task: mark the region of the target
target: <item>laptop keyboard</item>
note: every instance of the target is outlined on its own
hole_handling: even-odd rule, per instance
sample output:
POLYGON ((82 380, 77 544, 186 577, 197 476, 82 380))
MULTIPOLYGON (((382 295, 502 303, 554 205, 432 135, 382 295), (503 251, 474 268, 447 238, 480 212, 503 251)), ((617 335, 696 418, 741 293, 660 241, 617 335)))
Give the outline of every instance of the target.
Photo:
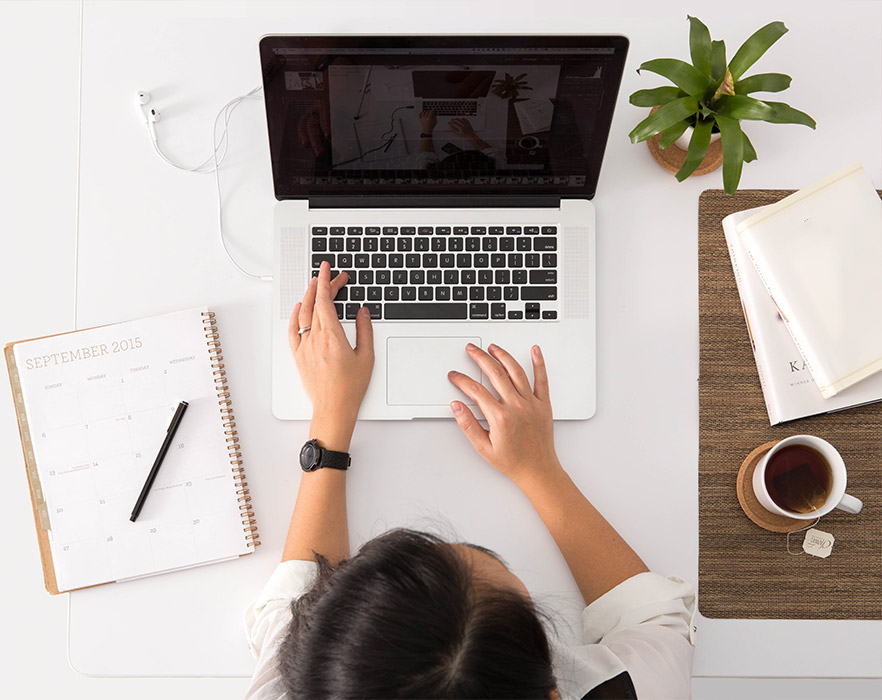
POLYGON ((348 272, 349 281, 335 297, 335 307, 340 320, 353 320, 361 306, 367 306, 375 320, 556 320, 558 292, 558 232, 556 226, 313 226, 311 230, 311 274, 316 277, 322 261, 329 261, 333 276, 342 271, 348 272))
POLYGON ((477 116, 478 105, 477 101, 473 99, 468 99, 458 100, 454 99, 436 100, 427 100, 423 99, 422 104, 422 110, 434 110, 437 117, 446 116, 477 116))

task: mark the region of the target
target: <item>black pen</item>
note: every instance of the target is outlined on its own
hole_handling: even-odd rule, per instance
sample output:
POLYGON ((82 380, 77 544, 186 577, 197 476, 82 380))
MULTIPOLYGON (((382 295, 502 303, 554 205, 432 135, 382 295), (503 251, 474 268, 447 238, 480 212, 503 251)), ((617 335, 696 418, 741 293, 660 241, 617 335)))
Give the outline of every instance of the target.
POLYGON ((145 483, 141 491, 130 517, 130 522, 135 522, 142 509, 151 488, 184 414, 188 406, 187 401, 181 401, 178 406, 170 423, 164 440, 162 444, 145 483))

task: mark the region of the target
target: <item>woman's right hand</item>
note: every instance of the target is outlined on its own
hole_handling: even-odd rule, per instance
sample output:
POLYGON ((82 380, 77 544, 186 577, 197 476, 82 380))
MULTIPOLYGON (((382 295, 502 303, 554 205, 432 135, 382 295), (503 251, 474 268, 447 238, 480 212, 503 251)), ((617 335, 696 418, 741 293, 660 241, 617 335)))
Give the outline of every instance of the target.
POLYGON ((499 400, 481 384, 464 374, 452 370, 448 375, 450 381, 479 406, 489 424, 489 430, 484 429, 467 406, 459 401, 451 402, 451 408, 459 426, 480 455, 493 466, 520 486, 530 479, 556 472, 562 469, 555 453, 553 437, 553 421, 547 375, 543 357, 537 345, 530 350, 535 384, 532 388, 523 369, 507 351, 492 344, 488 346, 489 354, 476 346, 469 344, 466 349, 471 358, 478 364, 498 394, 499 400))

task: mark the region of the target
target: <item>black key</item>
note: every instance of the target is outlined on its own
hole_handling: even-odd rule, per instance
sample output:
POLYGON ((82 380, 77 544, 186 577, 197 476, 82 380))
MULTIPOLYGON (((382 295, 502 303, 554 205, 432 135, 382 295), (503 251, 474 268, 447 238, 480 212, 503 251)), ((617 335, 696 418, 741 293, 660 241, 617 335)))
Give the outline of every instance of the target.
POLYGON ((553 269, 544 269, 540 270, 529 270, 529 283, 532 285, 540 285, 557 284, 557 271, 553 269))
POLYGON ((345 286, 340 288, 335 296, 334 300, 340 302, 344 302, 348 300, 348 288, 349 287, 345 286))
POLYGON ((484 253, 479 253, 474 254, 473 263, 476 268, 483 268, 488 266, 489 262, 489 256, 484 253))
POLYGON ((510 253, 507 259, 509 268, 517 268, 523 266, 523 253, 510 253))
POLYGON ((459 283, 459 271, 454 269, 453 270, 447 269, 449 270, 445 270, 443 275, 444 283, 450 285, 455 285, 459 283))
POLYGON ((504 252, 513 251, 515 247, 515 238, 505 237, 499 240, 499 250, 504 252))
POLYGON ((489 229, 489 233, 492 235, 502 235, 504 232, 504 228, 501 226, 490 226, 489 229))
POLYGON ((531 239, 527 238, 518 238, 516 243, 517 251, 527 251, 531 250, 531 239))
POLYGON ((395 253, 388 256, 388 264, 390 268, 402 268, 404 265, 404 256, 399 253, 395 253))
POLYGON ((382 288, 378 286, 372 286, 367 288, 367 297, 369 301, 380 301, 382 298, 382 288))
POLYGON ((493 283, 493 270, 483 269, 478 271, 478 283, 484 285, 488 285, 493 283))
POLYGON ((525 310, 528 311, 539 311, 540 307, 540 303, 528 303, 526 304, 525 305, 525 310))
POLYGON ((461 283, 469 285, 477 283, 476 282, 477 275, 475 270, 467 269, 469 270, 461 270, 461 283))
POLYGON ((489 316, 489 305, 485 303, 469 303, 469 318, 475 320, 486 320, 489 316))
POLYGON ((430 247, 430 239, 427 237, 420 237, 415 239, 414 240, 414 250, 418 251, 423 252, 429 251, 430 247))
POLYGON ((438 258, 437 254, 431 253, 424 253, 422 257, 422 264, 424 268, 437 267, 438 262, 438 258))
POLYGON ((389 286, 384 288, 384 300, 388 302, 389 301, 398 301, 399 297, 399 288, 394 286, 389 286))
POLYGON ((325 236, 328 232, 327 227, 312 227, 311 231, 313 236, 325 236))
POLYGON ((386 267, 387 259, 386 254, 382 253, 376 253, 371 256, 371 267, 376 268, 386 267))
POLYGON ((416 227, 401 227, 400 230, 401 235, 412 236, 416 234, 416 227))
POLYGON ((519 299, 519 294, 518 287, 506 286, 503 291, 503 298, 508 301, 515 301, 519 299))
POLYGON ((480 250, 480 239, 476 238, 469 238, 465 240, 465 250, 472 252, 480 250))
POLYGON ((414 301, 416 298, 416 287, 410 286, 402 287, 401 298, 404 301, 414 301))
POLYGON ((411 270, 409 275, 410 279, 410 284, 415 285, 420 285, 425 283, 425 272, 422 270, 411 270))
POLYGON ((552 251, 557 250, 557 238, 549 238, 541 237, 534 240, 534 251, 552 251))
POLYGON ((538 311, 526 311, 526 317, 528 320, 532 320, 539 319, 540 317, 540 312, 538 311))
POLYGON ((421 301, 433 301, 433 290, 431 287, 427 287, 423 286, 418 288, 418 299, 421 301))
POLYGON ((350 289, 350 299, 353 301, 365 301, 365 288, 360 286, 351 286, 350 289))
POLYGON ((345 318, 348 320, 354 320, 360 307, 358 303, 347 303, 345 307, 345 318))
POLYGON ((542 312, 542 318, 546 320, 553 320, 557 318, 557 311, 551 310, 547 310, 542 312))
POLYGON ((439 256, 439 263, 440 267, 445 268, 451 268, 455 266, 455 255, 448 253, 444 253, 439 256))
POLYGON ((454 237, 449 239, 448 246, 448 250, 456 252, 463 250, 464 246, 464 239, 458 237, 454 237))
POLYGON ((557 287, 540 287, 526 286, 521 289, 521 296, 522 300, 557 300, 557 287))
POLYGON ((369 236, 379 236, 381 231, 379 227, 374 226, 365 227, 365 234, 369 236))
POLYGON ((330 266, 333 268, 335 264, 335 254, 324 254, 318 253, 312 255, 312 267, 316 269, 320 267, 322 262, 325 261, 329 262, 330 266))
POLYGON ((422 303, 418 302, 409 304, 403 303, 385 304, 385 319, 390 320, 417 320, 421 319, 432 320, 436 319, 447 320, 463 320, 467 318, 467 305, 463 303, 422 303))
POLYGON ((502 288, 498 286, 491 286, 486 289, 487 295, 486 297, 488 301, 500 301, 502 298, 502 288))
POLYGON ((392 280, 393 284, 399 285, 403 285, 407 284, 408 275, 406 270, 392 270, 392 280))
POLYGON ((543 235, 557 235, 557 226, 544 226, 540 228, 543 235))
POLYGON ((557 267, 557 253, 546 253, 542 255, 542 267, 557 267))
POLYGON ((472 266, 472 255, 469 253, 461 253, 456 256, 456 263, 459 268, 468 268, 472 266))
POLYGON ((526 235, 539 235, 540 231, 539 227, 535 226, 528 226, 523 228, 526 235))
POLYGON ((421 263, 421 258, 419 254, 415 253, 410 253, 405 256, 405 264, 407 268, 416 268, 420 267, 421 263))
POLYGON ((505 267, 506 257, 504 253, 494 253, 490 255, 491 259, 491 267, 496 268, 500 268, 505 267))
POLYGON ((483 240, 482 250, 486 252, 491 252, 497 250, 497 239, 493 237, 488 237, 483 240))
POLYGON ((453 233, 459 236, 466 235, 470 232, 467 226, 458 226, 453 228, 453 233))
POLYGON ((484 287, 474 286, 469 288, 469 299, 472 301, 484 301, 484 287))
POLYGON ((312 238, 312 251, 317 252, 323 252, 327 251, 328 247, 328 238, 312 238))
POLYGON ((392 226, 383 227, 383 235, 387 236, 398 235, 398 227, 392 226))
POLYGON ((335 227, 330 227, 330 231, 331 235, 341 236, 345 234, 345 228, 340 226, 333 226, 335 227))
POLYGON ((522 233, 522 228, 519 226, 506 226, 506 235, 518 235, 522 233))
POLYGON ((341 303, 335 303, 334 306, 337 313, 338 319, 343 319, 344 317, 344 305, 341 303))
POLYGON ((341 237, 330 237, 329 240, 329 250, 335 252, 343 251, 345 247, 345 239, 341 237))
POLYGON ((347 228, 347 234, 351 236, 358 236, 363 234, 363 228, 358 226, 351 226, 347 228))
POLYGON ((361 252, 361 240, 357 238, 346 238, 346 250, 349 252, 361 252))
POLYGON ((370 285, 374 283, 374 274, 373 270, 359 270, 358 283, 362 285, 370 285))
POLYGON ((388 237, 383 237, 379 239, 380 243, 380 250, 386 252, 395 251, 395 239, 388 237))
POLYGON ((451 296, 451 292, 450 287, 446 286, 440 286, 435 289, 435 299, 438 301, 449 301, 451 296))
POLYGON ((506 305, 503 303, 494 303, 490 305, 490 313, 491 319, 498 320, 504 320, 506 317, 506 305))
POLYGON ((356 254, 355 257, 355 267, 360 268, 364 268, 369 267, 369 262, 370 256, 367 254, 356 254))
POLYGON ((408 238, 399 238, 397 241, 397 252, 410 252, 412 249, 413 243, 412 239, 408 238))
POLYGON ((337 263, 339 268, 351 268, 353 265, 353 256, 348 253, 342 253, 338 255, 338 261, 337 263))
POLYGON ((512 273, 512 283, 518 285, 522 285, 527 283, 527 270, 514 270, 512 273))
POLYGON ((468 294, 467 288, 462 286, 458 286, 453 288, 453 301, 466 301, 468 294))
POLYGON ((513 310, 508 312, 508 320, 521 320, 523 317, 523 312, 517 310, 513 310))
POLYGON ((495 284, 500 285, 508 285, 510 282, 510 270, 496 270, 494 274, 494 280, 495 284))
POLYGON ((435 235, 449 236, 451 233, 451 227, 435 227, 435 235))
POLYGON ((437 252, 442 252, 446 251, 446 239, 436 237, 431 240, 431 250, 437 252))
POLYGON ((426 278, 427 283, 431 285, 437 285, 441 284, 442 280, 442 274, 441 270, 436 269, 427 271, 426 278))
POLYGON ((418 228, 418 232, 420 236, 431 236, 433 233, 433 227, 429 226, 422 226, 418 228))
POLYGON ((381 304, 377 303, 368 303, 363 305, 369 309, 372 320, 377 320, 381 318, 381 304))
POLYGON ((391 270, 377 270, 376 273, 376 283, 380 285, 387 285, 391 283, 391 270))
POLYGON ((470 229, 470 235, 486 235, 486 227, 482 226, 472 226, 470 229))
POLYGON ((533 254, 525 254, 525 267, 539 267, 540 262, 540 258, 539 254, 531 253, 533 254))

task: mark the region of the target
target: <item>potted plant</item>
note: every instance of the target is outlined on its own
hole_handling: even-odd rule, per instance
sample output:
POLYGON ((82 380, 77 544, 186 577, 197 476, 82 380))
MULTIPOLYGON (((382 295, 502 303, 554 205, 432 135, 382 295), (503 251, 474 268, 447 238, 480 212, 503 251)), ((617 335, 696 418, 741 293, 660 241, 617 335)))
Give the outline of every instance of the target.
POLYGON ((722 142, 724 190, 730 194, 736 192, 744 162, 756 160, 756 152, 740 124, 741 120, 758 120, 780 124, 785 123, 802 124, 815 129, 816 123, 810 116, 783 103, 756 99, 747 95, 758 92, 780 92, 790 87, 791 77, 780 73, 766 73, 743 77, 745 72, 788 30, 782 22, 773 22, 761 28, 748 38, 727 64, 724 41, 711 40, 709 29, 697 18, 689 16, 691 63, 671 58, 654 59, 641 64, 637 71, 647 70, 667 78, 673 85, 635 91, 630 97, 630 104, 641 107, 657 107, 649 116, 638 124, 629 135, 633 144, 659 135, 660 148, 667 148, 685 136, 688 140, 686 158, 675 177, 681 182, 692 174, 705 157, 714 132, 718 132, 722 142))
POLYGON ((533 88, 528 85, 528 81, 525 79, 526 73, 519 74, 517 77, 505 72, 505 79, 498 79, 493 82, 491 87, 494 94, 502 99, 508 99, 511 101, 518 101, 519 94, 521 90, 532 90, 533 88))

